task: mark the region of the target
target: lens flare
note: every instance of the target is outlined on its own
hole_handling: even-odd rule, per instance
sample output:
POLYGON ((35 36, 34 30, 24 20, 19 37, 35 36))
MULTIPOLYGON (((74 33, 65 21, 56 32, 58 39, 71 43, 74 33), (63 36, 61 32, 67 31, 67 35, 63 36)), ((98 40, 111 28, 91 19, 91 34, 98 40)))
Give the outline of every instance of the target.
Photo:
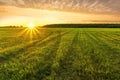
POLYGON ((41 29, 38 27, 34 25, 36 24, 31 23, 29 24, 28 25, 28 26, 24 28, 23 29, 20 33, 19 32, 17 36, 23 36, 24 34, 24 38, 29 39, 31 43, 32 42, 36 39, 37 36, 41 35, 41 32, 39 30, 41 29))
POLYGON ((31 23, 28 25, 28 28, 33 29, 35 26, 35 24, 31 23))

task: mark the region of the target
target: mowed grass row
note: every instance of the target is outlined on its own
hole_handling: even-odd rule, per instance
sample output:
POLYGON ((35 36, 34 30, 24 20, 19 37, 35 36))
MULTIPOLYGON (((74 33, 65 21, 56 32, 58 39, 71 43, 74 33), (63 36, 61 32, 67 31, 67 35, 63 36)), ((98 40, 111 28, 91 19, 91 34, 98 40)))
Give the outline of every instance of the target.
MULTIPOLYGON (((51 32, 51 31, 45 34, 43 38, 40 37, 34 40, 33 39, 31 43, 30 38, 28 42, 27 40, 26 43, 22 43, 17 45, 16 43, 16 46, 9 47, 5 47, 7 48, 1 50, 0 53, 0 59, 1 59, 0 63, 2 63, 7 60, 11 59, 12 57, 21 53, 21 51, 28 51, 26 49, 30 47, 30 49, 32 45, 32 48, 34 43, 34 45, 37 44, 39 41, 41 44, 42 45, 49 44, 47 42, 57 37, 58 35, 56 34, 60 32, 62 35, 66 34, 65 30, 64 32, 60 31, 62 32, 55 30, 57 31, 51 32)), ((43 32, 42 35, 44 34, 43 32)), ((40 36, 39 34, 38 36, 40 36)))
MULTIPOLYGON (((55 34, 53 34, 52 35, 44 39, 43 41, 37 41, 38 42, 33 44, 33 43, 31 43, 32 45, 29 45, 26 47, 21 48, 20 49, 18 48, 18 51, 15 50, 16 51, 12 50, 12 52, 10 52, 10 53, 13 53, 11 55, 8 55, 4 57, 6 58, 6 60, 5 59, 1 60, 1 66, 3 67, 3 66, 9 65, 7 67, 13 67, 13 68, 5 68, 5 69, 3 69, 1 68, 1 70, 10 69, 10 72, 11 72, 11 70, 15 70, 15 68, 17 68, 17 70, 20 70, 21 71, 21 70, 24 71, 23 69, 25 68, 27 71, 31 71, 31 69, 26 69, 27 68, 33 65, 33 64, 37 64, 36 60, 42 60, 40 58, 44 58, 43 56, 45 56, 45 55, 50 54, 51 55, 50 53, 47 53, 51 51, 53 47, 55 47, 56 45, 58 48, 59 46, 57 46, 58 45, 58 43, 54 44, 54 41, 55 39, 59 38, 58 40, 60 40, 60 37, 59 36, 62 36, 69 32, 69 30, 67 31, 62 32, 62 31, 58 31, 57 33, 55 30, 53 33, 55 34), (46 46, 49 45, 49 43, 54 44, 54 46, 51 47, 51 46, 46 46), (27 67, 26 65, 29 64, 30 66, 27 67), (43 54, 43 56, 39 56, 39 55, 43 54), (37 57, 40 57, 40 58, 37 58, 37 57), (33 62, 33 63, 30 63, 30 62, 33 62), (34 55, 36 56, 34 57, 34 55), (28 59, 30 57, 30 59, 28 59), (6 63, 4 61, 6 61, 6 63), (20 61, 19 63, 18 61, 20 61), (26 61, 26 63, 24 61, 26 61), (23 62, 23 64, 21 62, 23 62), (30 62, 27 61, 30 61, 30 62), (21 67, 24 66, 24 67, 21 67), (41 47, 41 46, 43 46, 41 47), (46 49, 46 48, 48 48, 46 49), (31 59, 31 58, 33 58, 31 59), (14 62, 14 61, 16 61, 14 62), (15 64, 13 65, 13 64, 15 64), (22 68, 20 69, 20 68, 22 68), (43 48, 42 47, 43 47, 43 48), (20 59, 19 59, 20 58, 20 59), (35 60, 34 60, 35 59, 35 60), (21 60, 22 60, 22 61, 21 60), (11 65, 11 66, 10 65, 11 65)), ((12 79, 16 79, 16 75, 18 79, 20 78, 22 79, 22 77, 21 77, 22 75, 21 74, 23 74, 23 75, 26 77, 27 74, 27 72, 24 72, 20 74, 18 73, 18 71, 15 73, 14 74, 11 74, 11 76, 13 75, 14 77, 12 77, 12 79), (20 75, 18 76, 17 73, 20 75), (14 74, 16 74, 15 76, 14 76, 14 74), (23 73, 25 73, 24 75, 23 73), (26 74, 26 75, 25 75, 26 74)), ((8 75, 10 75, 9 70, 5 72, 5 75, 3 76, 3 73, 1 78, 3 77, 4 80, 4 77, 6 77, 6 79, 8 78, 9 79, 10 77, 6 77, 8 73, 8 75)), ((2 55, 6 55, 6 54, 3 54, 1 53, 2 55)), ((54 49, 54 50, 57 50, 57 49, 54 49)), ((9 54, 9 51, 8 51, 8 54, 9 54)), ((36 70, 33 70, 33 72, 36 70)), ((30 74, 33 75, 33 73, 30 74)), ((37 67, 35 69, 37 69, 37 67)), ((38 76, 35 74, 36 76, 38 76)), ((25 79, 24 77, 23 79, 25 79)), ((50 61, 52 61, 50 60, 50 61)), ((40 68, 38 67, 38 68, 40 68)), ((57 30, 57 29, 56 29, 57 30)), ((67 38, 67 37, 66 37, 67 38)), ((43 61, 42 61, 43 62, 43 61)))
MULTIPOLYGON (((0 50, 3 50, 7 48, 8 49, 12 47, 15 47, 22 44, 28 44, 25 42, 29 42, 27 43, 31 42, 30 39, 31 41, 30 37, 31 39, 30 35, 33 36, 34 36, 32 39, 32 41, 39 40, 37 39, 42 40, 51 35, 53 32, 52 30, 49 31, 45 29, 39 29, 39 32, 36 32, 34 35, 34 33, 31 35, 31 31, 29 29, 25 28, 14 28, 16 29, 12 28, 14 29, 10 28, 11 29, 7 28, 2 28, 0 31, 1 35, 0 33, 0 42, 3 42, 1 43, 0 44, 0 50)), ((56 32, 58 31, 53 31, 56 32)))
MULTIPOLYGON (((29 34, 27 35, 20 35, 22 36, 26 39, 28 39, 21 43, 25 45, 20 45, 20 43, 19 42, 14 44, 10 46, 8 45, 13 43, 10 42, 14 39, 14 38, 7 42, 8 44, 4 44, 10 49, 0 51, 1 51, 0 56, 0 80, 119 80, 120 78, 120 58, 119 60, 120 54, 120 39, 119 35, 120 29, 101 29, 103 28, 98 29, 92 28, 94 29, 78 29, 73 29, 75 28, 67 29, 68 28, 62 29, 57 28, 51 29, 53 28, 49 29, 43 29, 45 30, 38 29, 40 33, 36 35, 33 36, 33 40, 34 41, 30 42, 29 34), (21 47, 16 47, 18 45, 21 47)), ((8 36, 14 36, 19 33, 17 31, 10 35, 6 33, 10 30, 8 29, 0 30, 2 33, 1 37, 3 34, 5 38, 0 38, 0 45, 4 40, 1 39, 3 39, 7 40, 8 36)), ((21 36, 18 37, 18 41, 20 37, 21 36)))

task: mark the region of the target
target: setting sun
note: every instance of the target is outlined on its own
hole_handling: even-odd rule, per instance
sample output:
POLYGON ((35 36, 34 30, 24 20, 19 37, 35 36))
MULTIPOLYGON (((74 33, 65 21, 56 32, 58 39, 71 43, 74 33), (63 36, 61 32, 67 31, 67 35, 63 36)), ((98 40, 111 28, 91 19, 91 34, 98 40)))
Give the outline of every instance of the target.
POLYGON ((35 26, 35 24, 31 23, 28 25, 28 28, 33 29, 35 26))

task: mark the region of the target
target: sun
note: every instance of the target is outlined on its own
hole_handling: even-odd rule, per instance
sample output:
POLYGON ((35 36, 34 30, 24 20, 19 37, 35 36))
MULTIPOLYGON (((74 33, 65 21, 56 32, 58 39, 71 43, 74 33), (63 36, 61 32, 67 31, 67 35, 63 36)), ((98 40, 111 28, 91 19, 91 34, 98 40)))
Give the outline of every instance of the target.
POLYGON ((28 28, 32 29, 35 28, 35 24, 31 23, 28 25, 28 28))

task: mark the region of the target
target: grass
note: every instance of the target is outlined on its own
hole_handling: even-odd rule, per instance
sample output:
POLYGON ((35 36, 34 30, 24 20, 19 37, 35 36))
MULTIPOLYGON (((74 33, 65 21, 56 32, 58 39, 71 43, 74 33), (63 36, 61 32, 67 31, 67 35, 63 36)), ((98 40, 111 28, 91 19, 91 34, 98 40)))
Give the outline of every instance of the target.
POLYGON ((25 29, 23 28, 0 28, 0 80, 119 80, 120 78, 120 29, 118 28, 87 28, 40 28, 38 29, 39 33, 34 33, 32 39, 30 38, 30 34, 29 32, 25 33, 20 33, 25 29))

